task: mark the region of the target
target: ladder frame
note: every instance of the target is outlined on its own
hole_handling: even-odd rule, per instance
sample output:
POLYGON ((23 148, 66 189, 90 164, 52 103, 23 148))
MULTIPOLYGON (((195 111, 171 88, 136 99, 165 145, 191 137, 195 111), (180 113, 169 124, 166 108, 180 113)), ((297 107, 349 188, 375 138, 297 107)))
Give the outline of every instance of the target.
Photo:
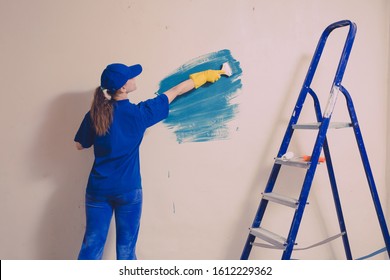
MULTIPOLYGON (((341 20, 330 25, 323 31, 314 54, 293 112, 277 156, 279 158, 286 153, 292 137, 294 130, 293 126, 297 123, 306 98, 308 93, 313 98, 317 121, 319 122, 318 133, 311 156, 311 162, 317 163, 323 148, 337 215, 339 223, 340 231, 343 233, 342 238, 346 256, 347 259, 352 259, 352 255, 344 219, 328 143, 326 136, 337 97, 340 92, 344 95, 358 147, 378 219, 389 257, 390 257, 390 238, 389 233, 370 165, 357 117, 351 97, 347 90, 342 85, 342 81, 355 37, 357 29, 356 24, 348 20, 341 20), (333 82, 326 109, 322 115, 319 100, 314 90, 310 86, 318 65, 328 37, 334 29, 349 26, 348 34, 343 49, 333 82)), ((307 170, 298 202, 282 256, 283 260, 291 258, 299 228, 303 215, 316 169, 318 164, 310 164, 307 170)), ((263 193, 270 193, 272 192, 282 164, 275 162, 265 189, 263 193)), ((259 228, 269 201, 263 197, 261 201, 252 224, 252 228, 259 228)), ((248 259, 256 236, 249 233, 248 237, 240 259, 248 259)))

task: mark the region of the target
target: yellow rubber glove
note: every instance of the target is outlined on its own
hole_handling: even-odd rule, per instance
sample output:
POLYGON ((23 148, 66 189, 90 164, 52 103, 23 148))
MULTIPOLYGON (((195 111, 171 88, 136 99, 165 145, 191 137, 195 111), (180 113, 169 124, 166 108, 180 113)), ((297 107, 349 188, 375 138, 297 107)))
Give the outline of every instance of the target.
POLYGON ((205 70, 207 71, 198 72, 190 75, 190 79, 192 79, 194 83, 196 89, 200 87, 206 83, 206 82, 210 82, 213 83, 220 79, 221 74, 223 74, 226 72, 223 70, 205 70))

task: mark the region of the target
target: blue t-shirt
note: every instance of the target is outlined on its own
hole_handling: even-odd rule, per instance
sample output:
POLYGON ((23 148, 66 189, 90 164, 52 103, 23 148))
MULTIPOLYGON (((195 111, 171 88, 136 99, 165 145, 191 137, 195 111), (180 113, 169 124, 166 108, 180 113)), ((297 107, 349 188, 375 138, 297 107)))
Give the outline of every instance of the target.
POLYGON ((162 94, 154 98, 137 104, 132 104, 128 99, 114 102, 113 121, 107 133, 103 136, 96 135, 93 126, 91 117, 89 111, 85 116, 73 141, 79 142, 85 148, 90 148, 93 144, 95 158, 91 172, 88 180, 87 193, 94 194, 118 194, 142 187, 141 180, 139 154, 139 147, 143 138, 144 133, 147 128, 166 118, 169 112, 169 103, 166 95, 162 94))

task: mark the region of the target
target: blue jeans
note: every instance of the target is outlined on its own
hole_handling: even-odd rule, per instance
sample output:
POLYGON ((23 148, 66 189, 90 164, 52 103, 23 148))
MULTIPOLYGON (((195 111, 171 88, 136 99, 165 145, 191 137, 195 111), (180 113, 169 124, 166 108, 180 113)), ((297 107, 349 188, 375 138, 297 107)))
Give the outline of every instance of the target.
POLYGON ((81 249, 78 258, 79 260, 84 259, 101 259, 106 241, 112 215, 115 213, 116 235, 116 251, 118 260, 125 260, 136 259, 135 249, 139 230, 142 206, 142 189, 135 189, 126 193, 118 195, 96 195, 86 194, 86 229, 81 249))

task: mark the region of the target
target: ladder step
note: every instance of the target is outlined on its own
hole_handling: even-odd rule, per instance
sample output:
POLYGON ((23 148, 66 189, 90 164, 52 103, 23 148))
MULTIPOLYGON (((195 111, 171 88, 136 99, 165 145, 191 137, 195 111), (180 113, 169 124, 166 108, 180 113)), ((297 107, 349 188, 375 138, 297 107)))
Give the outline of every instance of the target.
POLYGON ((263 193, 263 199, 284 205, 296 209, 298 206, 298 200, 288 197, 275 193, 263 193))
MULTIPOLYGON (((298 124, 292 125, 292 128, 295 129, 313 129, 311 130, 319 129, 319 128, 321 124, 320 122, 315 122, 317 123, 298 124)), ((336 129, 352 127, 352 123, 344 122, 332 122, 329 124, 329 128, 332 129, 336 129)))
POLYGON ((311 162, 307 161, 305 161, 301 158, 295 158, 287 160, 280 158, 275 158, 275 164, 286 165, 291 166, 308 169, 310 166, 311 162))
POLYGON ((280 248, 284 247, 286 244, 287 239, 274 233, 263 228, 259 227, 260 228, 250 228, 250 234, 267 242, 274 245, 275 247, 280 248))
MULTIPOLYGON (((292 249, 296 251, 299 250, 306 250, 310 249, 323 245, 332 241, 346 234, 346 232, 342 232, 338 234, 337 234, 319 242, 313 244, 309 246, 303 247, 295 247, 292 249)), ((267 244, 259 243, 255 242, 251 245, 254 246, 261 247, 271 249, 280 249, 284 250, 286 246, 280 247, 267 244)))

